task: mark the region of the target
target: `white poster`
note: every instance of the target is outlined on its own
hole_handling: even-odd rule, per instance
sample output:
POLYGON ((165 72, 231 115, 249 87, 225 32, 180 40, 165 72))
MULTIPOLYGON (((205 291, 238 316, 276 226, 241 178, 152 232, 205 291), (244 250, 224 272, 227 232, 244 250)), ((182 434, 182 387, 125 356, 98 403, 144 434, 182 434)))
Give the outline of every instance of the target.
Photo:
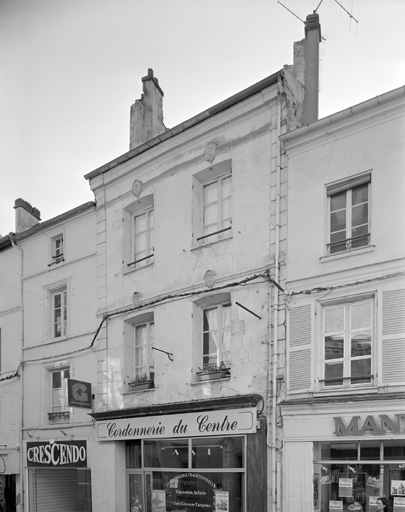
POLYGON ((353 497, 353 480, 349 478, 339 478, 339 497, 353 497))
POLYGON ((330 500, 329 503, 329 512, 343 511, 343 502, 341 501, 330 500))
POLYGON ((227 491, 215 491, 214 498, 214 512, 229 512, 229 492, 227 491))
POLYGON ((152 490, 152 512, 166 512, 166 500, 165 491, 163 490, 152 490))
POLYGON ((393 512, 405 512, 405 498, 403 497, 394 497, 393 508, 393 512))

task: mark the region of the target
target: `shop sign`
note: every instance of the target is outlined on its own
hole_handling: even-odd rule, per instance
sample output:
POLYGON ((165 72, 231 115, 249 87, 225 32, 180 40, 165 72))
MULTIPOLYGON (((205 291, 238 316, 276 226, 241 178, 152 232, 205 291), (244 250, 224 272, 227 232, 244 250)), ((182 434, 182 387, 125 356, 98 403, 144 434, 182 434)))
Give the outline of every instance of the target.
POLYGON ((67 379, 68 395, 68 405, 71 407, 90 408, 90 410, 92 406, 91 401, 91 383, 84 382, 71 379, 67 379))
POLYGON ((27 442, 27 467, 87 467, 87 445, 86 441, 78 441, 50 442, 27 442))
POLYGON ((256 432, 256 408, 239 409, 179 414, 118 419, 107 421, 102 421, 97 424, 97 438, 102 441, 140 439, 151 439, 185 437, 218 436, 223 436, 247 434, 256 432))
POLYGON ((353 416, 348 424, 342 417, 334 417, 335 427, 335 436, 356 436, 370 434, 400 434, 405 432, 405 414, 396 414, 394 419, 386 415, 373 416, 371 415, 367 416, 364 420, 359 416, 353 416))

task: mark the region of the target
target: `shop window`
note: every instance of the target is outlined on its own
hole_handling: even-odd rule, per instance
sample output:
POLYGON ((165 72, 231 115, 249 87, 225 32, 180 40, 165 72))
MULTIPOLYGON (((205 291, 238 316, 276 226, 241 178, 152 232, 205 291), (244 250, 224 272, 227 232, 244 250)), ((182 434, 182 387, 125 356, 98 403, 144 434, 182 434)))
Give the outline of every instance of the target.
POLYGON ((232 185, 231 162, 229 160, 213 166, 195 175, 193 183, 194 194, 193 215, 193 222, 194 244, 198 246, 218 241, 230 236, 232 228, 232 185))
POLYGON ((67 366, 55 369, 49 369, 50 391, 50 403, 51 410, 48 414, 49 420, 52 423, 64 423, 69 421, 70 417, 70 409, 68 406, 68 398, 67 381, 70 377, 70 368, 67 366))
POLYGON ((344 387, 364 385, 371 385, 373 378, 372 356, 373 352, 373 299, 355 301, 331 305, 323 307, 323 377, 321 381, 324 387, 344 387))
POLYGON ((67 336, 68 308, 67 291, 67 284, 62 285, 49 291, 49 298, 50 310, 49 314, 50 318, 50 338, 55 339, 63 338, 67 336))
POLYGON ((154 204, 153 195, 149 195, 136 201, 124 209, 124 260, 128 270, 138 269, 146 266, 154 262, 154 204))
POLYGON ((51 266, 60 262, 64 261, 64 238, 63 233, 61 233, 56 235, 51 238, 51 263, 47 266, 51 266))
POLYGON ((369 202, 370 190, 371 172, 345 181, 328 185, 326 189, 327 193, 329 209, 329 218, 328 222, 329 232, 329 242, 327 246, 328 253, 333 254, 369 245, 370 239, 369 202))
POLYGON ((125 322, 124 333, 126 338, 125 347, 126 354, 125 355, 129 385, 134 390, 141 390, 154 387, 154 363, 152 346, 154 346, 154 316, 152 312, 148 312, 137 316, 125 322))

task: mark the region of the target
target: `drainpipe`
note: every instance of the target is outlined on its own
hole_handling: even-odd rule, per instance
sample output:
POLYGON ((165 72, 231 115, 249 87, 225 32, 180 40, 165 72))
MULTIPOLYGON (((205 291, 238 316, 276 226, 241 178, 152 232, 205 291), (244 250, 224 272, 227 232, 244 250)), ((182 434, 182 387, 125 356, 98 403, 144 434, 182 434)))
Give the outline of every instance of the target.
POLYGON ((24 475, 24 463, 23 456, 24 452, 23 447, 23 438, 24 416, 24 368, 23 364, 24 358, 24 303, 23 280, 23 251, 19 245, 14 241, 10 233, 9 238, 12 246, 20 252, 20 262, 21 284, 21 359, 20 367, 21 399, 21 415, 20 444, 20 510, 24 511, 25 502, 24 475))

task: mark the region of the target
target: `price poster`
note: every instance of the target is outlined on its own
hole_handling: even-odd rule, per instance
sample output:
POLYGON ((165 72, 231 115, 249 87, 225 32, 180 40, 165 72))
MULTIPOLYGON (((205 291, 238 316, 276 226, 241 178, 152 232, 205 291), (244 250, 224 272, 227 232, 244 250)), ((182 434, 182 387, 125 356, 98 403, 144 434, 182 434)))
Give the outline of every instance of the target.
POLYGON ((215 491, 214 494, 214 511, 217 512, 229 512, 229 492, 227 491, 215 491))
POLYGON ((339 497, 353 497, 353 480, 349 478, 339 478, 339 497))
POLYGON ((405 497, 394 497, 393 508, 393 512, 405 512, 405 497))
POLYGON ((343 502, 341 501, 330 500, 329 503, 329 512, 334 512, 343 511, 343 502))
POLYGON ((163 490, 152 490, 152 512, 166 512, 166 498, 165 491, 163 490))

